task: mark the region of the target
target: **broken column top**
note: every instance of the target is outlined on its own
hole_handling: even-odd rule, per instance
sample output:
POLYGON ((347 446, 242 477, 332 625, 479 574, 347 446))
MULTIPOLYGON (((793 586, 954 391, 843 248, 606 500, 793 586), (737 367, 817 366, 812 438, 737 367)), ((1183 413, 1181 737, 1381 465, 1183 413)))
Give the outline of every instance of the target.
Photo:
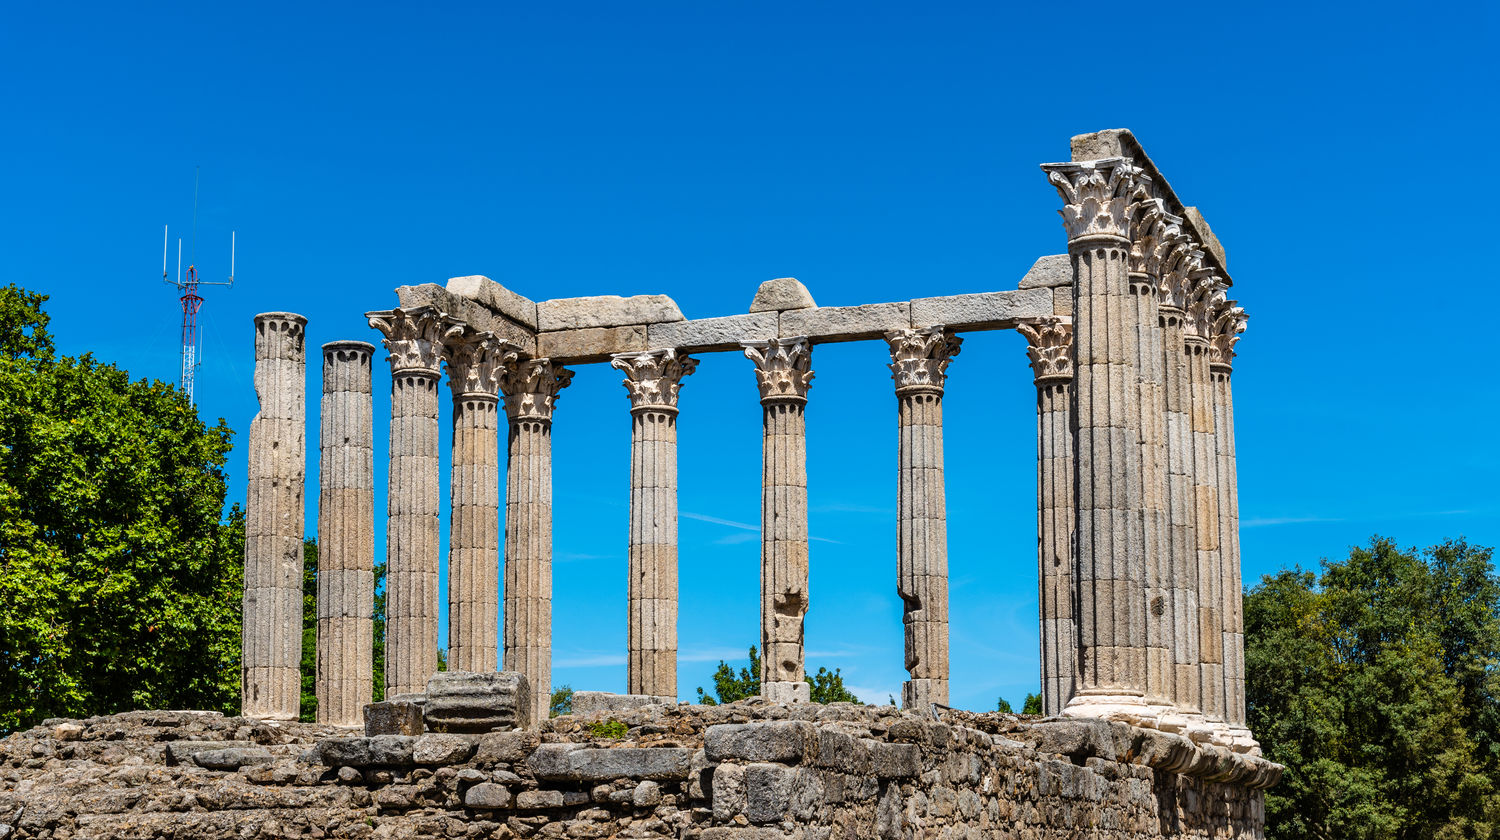
POLYGON ((768 281, 759 286, 748 312, 781 311, 812 308, 817 306, 807 288, 795 278, 776 278, 768 281))

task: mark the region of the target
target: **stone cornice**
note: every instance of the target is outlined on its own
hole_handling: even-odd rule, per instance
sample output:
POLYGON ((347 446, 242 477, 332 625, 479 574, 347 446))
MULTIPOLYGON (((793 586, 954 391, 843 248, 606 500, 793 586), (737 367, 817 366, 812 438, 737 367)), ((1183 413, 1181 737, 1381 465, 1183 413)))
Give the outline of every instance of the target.
POLYGON ((1039 386, 1071 381, 1073 375, 1071 355, 1073 328, 1070 317, 1052 316, 1018 324, 1017 329, 1028 341, 1027 354, 1033 368, 1035 384, 1039 386))
POLYGON ((548 359, 522 359, 517 351, 507 349, 501 353, 501 364, 498 380, 508 418, 512 422, 535 421, 550 422, 561 390, 569 385, 574 373, 548 359))
POLYGON ((948 331, 941 324, 921 330, 896 330, 887 332, 885 337, 890 349, 892 361, 890 365, 897 397, 920 393, 941 394, 944 390, 947 368, 953 357, 959 354, 962 340, 948 331))
POLYGON ((1071 245, 1096 238, 1115 239, 1128 239, 1131 203, 1146 197, 1143 190, 1149 181, 1140 169, 1124 158, 1109 158, 1100 160, 1042 164, 1042 169, 1065 203, 1060 212, 1071 245))
POLYGON ((651 411, 674 413, 678 412, 678 400, 683 377, 693 374, 699 361, 685 353, 680 354, 674 349, 663 350, 616 354, 611 357, 611 366, 625 373, 623 384, 627 390, 632 412, 651 411))
POLYGON ((370 326, 383 334, 383 344, 390 353, 387 359, 391 365, 393 375, 419 374, 439 376, 444 341, 452 331, 463 328, 454 324, 444 313, 434 307, 418 307, 408 309, 400 308, 366 313, 370 326))
POLYGON ((804 403, 814 375, 810 367, 811 346, 805 337, 792 337, 742 343, 744 355, 754 363, 757 382, 763 404, 786 403, 804 403))

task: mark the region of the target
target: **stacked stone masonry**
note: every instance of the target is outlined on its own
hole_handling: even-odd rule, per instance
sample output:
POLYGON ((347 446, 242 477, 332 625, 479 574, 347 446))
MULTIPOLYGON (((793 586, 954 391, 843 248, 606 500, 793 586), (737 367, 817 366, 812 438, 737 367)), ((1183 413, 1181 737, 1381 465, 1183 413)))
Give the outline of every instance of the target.
MULTIPOLYGON (((924 712, 947 706, 949 621, 942 404, 949 366, 966 331, 1017 330, 1024 336, 1037 396, 1037 548, 1042 697, 1046 714, 1108 720, 1253 758, 1259 750, 1245 724, 1243 641, 1231 364, 1246 316, 1232 299, 1223 249, 1197 209, 1184 205, 1129 132, 1113 130, 1073 138, 1071 161, 1042 166, 1059 197, 1068 253, 1038 258, 1014 289, 848 306, 819 306, 803 283, 784 277, 761 284, 745 313, 691 320, 664 294, 532 301, 480 275, 397 288, 398 307, 367 314, 389 353, 391 388, 387 532, 387 696, 419 695, 437 669, 441 445, 451 446, 448 567, 449 665, 481 674, 504 668, 529 680, 529 720, 545 721, 551 685, 552 506, 551 441, 553 411, 577 364, 609 364, 623 373, 631 435, 627 580, 626 689, 634 698, 672 698, 677 691, 677 423, 692 422, 693 407, 678 394, 701 353, 732 352, 748 357, 763 418, 761 601, 764 700, 777 704, 807 702, 805 617, 810 606, 806 418, 816 345, 844 341, 886 341, 898 408, 894 588, 903 605, 906 709, 924 712), (453 402, 451 430, 439 429, 439 393, 445 366, 453 402), (507 423, 503 465, 499 440, 501 411, 507 423)), ((300 609, 302 380, 300 316, 281 313, 257 318, 257 387, 263 410, 251 429, 246 570, 245 712, 267 720, 295 716, 300 609)), ((370 387, 342 356, 326 357, 321 536, 330 552, 320 592, 319 720, 348 725, 371 688, 360 681, 371 547, 373 480, 368 471, 370 387)), ((979 387, 984 372, 974 371, 955 387, 979 387)))

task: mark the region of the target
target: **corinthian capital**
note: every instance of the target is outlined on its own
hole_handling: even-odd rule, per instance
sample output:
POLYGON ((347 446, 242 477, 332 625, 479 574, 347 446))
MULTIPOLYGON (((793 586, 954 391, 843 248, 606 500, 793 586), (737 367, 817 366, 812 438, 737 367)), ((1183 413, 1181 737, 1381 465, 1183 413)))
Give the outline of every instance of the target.
POLYGON ((939 325, 919 330, 898 330, 886 332, 885 336, 890 348, 892 361, 889 366, 896 385, 897 396, 919 393, 943 393, 947 368, 952 358, 960 352, 961 339, 946 331, 943 326, 939 325))
POLYGON ((453 331, 463 329, 454 325, 445 314, 433 307, 424 306, 410 309, 397 309, 366 313, 370 326, 383 334, 383 344, 389 352, 388 360, 391 365, 393 376, 408 373, 421 373, 439 376, 444 339, 453 331))
POLYGON ((1160 306, 1186 311, 1195 288, 1202 279, 1213 274, 1212 270, 1204 266, 1204 252, 1188 237, 1175 238, 1164 254, 1161 265, 1162 273, 1158 291, 1160 306))
POLYGON ((569 384, 574 372, 545 359, 521 359, 516 351, 507 349, 501 353, 502 361, 498 377, 499 388, 504 397, 505 410, 510 421, 551 421, 559 392, 569 384))
POLYGON ((674 349, 616 354, 611 357, 611 366, 624 372, 626 377, 623 382, 631 402, 632 412, 650 410, 675 413, 683 377, 693 374, 699 361, 686 354, 680 354, 674 349))
POLYGON ((444 357, 447 363, 450 387, 455 398, 498 398, 501 374, 507 352, 515 349, 490 332, 479 332, 465 328, 458 334, 449 336, 444 348, 444 357))
POLYGON ((1225 373, 1230 372, 1235 355, 1234 348, 1246 328, 1247 316, 1244 309, 1236 305, 1236 301, 1226 300, 1217 308, 1211 327, 1209 340, 1210 364, 1213 369, 1225 373))
POLYGON ((1123 157, 1090 161, 1045 164, 1041 167, 1064 201, 1064 206, 1060 211, 1070 242, 1097 237, 1128 238, 1131 203, 1146 198, 1143 191, 1149 180, 1142 170, 1123 157))
POLYGON ((1225 304, 1227 287, 1218 275, 1210 271, 1206 273, 1200 273, 1194 279, 1189 290, 1184 324, 1186 337, 1207 341, 1211 336, 1211 329, 1218 310, 1225 304))
POLYGON ((1069 316, 1048 316, 1018 323, 1017 329, 1028 341, 1027 353, 1033 368, 1035 385, 1040 385, 1069 382, 1073 375, 1071 357, 1071 349, 1073 338, 1073 327, 1069 316))
POLYGON ((813 374, 810 367, 811 346, 805 336, 742 343, 744 354, 755 364, 757 381, 763 404, 782 402, 805 403, 813 374))
POLYGON ((1167 212, 1162 199, 1148 199, 1135 204, 1130 228, 1131 248, 1129 258, 1129 272, 1133 275, 1144 275, 1159 282, 1163 276, 1166 261, 1177 248, 1190 239, 1181 229, 1183 219, 1167 212))

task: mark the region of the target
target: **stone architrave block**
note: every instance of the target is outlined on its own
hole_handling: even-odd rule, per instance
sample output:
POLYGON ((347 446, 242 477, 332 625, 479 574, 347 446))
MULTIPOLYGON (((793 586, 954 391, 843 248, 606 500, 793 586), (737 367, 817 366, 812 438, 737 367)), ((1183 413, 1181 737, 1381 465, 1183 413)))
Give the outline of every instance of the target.
POLYGON ((396 290, 400 306, 406 310, 429 305, 448 315, 464 322, 478 332, 493 332, 500 340, 508 343, 531 355, 536 354, 536 339, 534 330, 508 318, 495 313, 473 300, 455 295, 438 285, 429 283, 412 286, 400 286, 396 290))
POLYGON ((1052 288, 1053 296, 1053 315, 1072 317, 1073 312, 1072 289, 1071 285, 1052 288))
POLYGON ((752 301, 749 312, 753 313, 812 308, 817 306, 807 287, 795 278, 778 278, 761 283, 752 301))
POLYGON ((771 762, 794 764, 817 757, 819 743, 818 728, 810 722, 789 720, 738 724, 725 724, 708 727, 705 734, 705 750, 708 760, 716 762, 729 760, 771 762))
POLYGON ((626 711, 652 705, 663 705, 676 706, 678 702, 676 697, 623 694, 594 691, 578 691, 573 694, 571 707, 573 715, 585 715, 626 711))
POLYGON ((1192 232, 1195 238, 1218 262, 1220 267, 1227 269, 1226 254, 1222 245, 1213 232, 1197 207, 1190 206, 1184 208, 1183 216, 1187 226, 1192 232))
POLYGON ((490 309, 516 321, 523 326, 535 330, 537 326, 537 303, 508 289, 496 281, 481 275, 449 278, 445 289, 455 296, 473 300, 490 309))
POLYGON ((1071 257, 1067 254, 1046 255, 1037 259, 1018 284, 1017 289, 1046 288, 1069 286, 1073 283, 1071 257))
POLYGON ((523 729, 531 725, 531 692, 526 675, 512 671, 481 673, 449 671, 436 674, 428 681, 424 717, 427 727, 435 732, 480 734, 498 730, 523 729))
POLYGON ((943 325, 953 330, 1009 329, 1022 319, 1053 315, 1053 295, 1049 288, 1032 289, 968 294, 911 300, 911 325, 915 328, 943 325))
POLYGON ((648 349, 677 349, 684 352, 702 352, 739 350, 743 342, 771 339, 778 336, 778 317, 776 312, 763 312, 753 314, 701 319, 662 324, 648 325, 648 349))
POLYGON ((367 736, 384 735, 421 735, 424 730, 422 704, 406 700, 388 700, 364 705, 363 709, 364 723, 364 731, 367 736))
POLYGON ((600 296, 571 298, 542 301, 537 304, 537 328, 543 332, 599 327, 620 326, 684 321, 684 317, 678 305, 667 295, 643 295, 628 297, 608 295, 600 296))
POLYGON ((670 747, 651 748, 647 747, 591 748, 569 744, 542 744, 532 753, 527 763, 532 773, 539 781, 597 782, 625 778, 636 780, 666 781, 685 780, 690 776, 693 749, 670 747))
POLYGON ((560 364, 578 364, 605 361, 611 354, 646 350, 647 343, 647 328, 644 324, 618 327, 596 327, 539 333, 537 337, 537 355, 560 364))
POLYGON ((815 343, 820 343, 882 338, 887 331, 908 329, 910 325, 910 306, 906 301, 841 307, 823 307, 785 311, 780 314, 779 331, 782 337, 805 336, 815 343))

